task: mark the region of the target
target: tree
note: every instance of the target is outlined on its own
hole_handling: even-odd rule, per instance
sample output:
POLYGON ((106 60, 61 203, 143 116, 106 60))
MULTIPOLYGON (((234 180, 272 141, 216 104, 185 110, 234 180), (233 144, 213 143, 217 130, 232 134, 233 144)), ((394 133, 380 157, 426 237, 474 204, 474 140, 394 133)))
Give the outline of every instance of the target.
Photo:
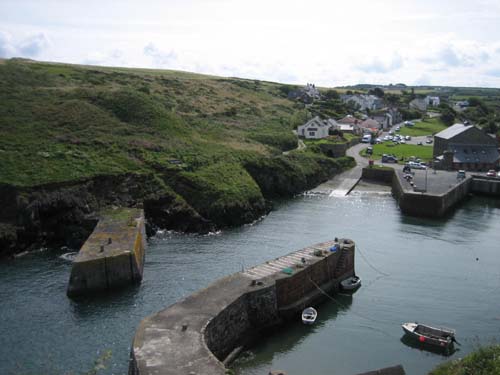
POLYGON ((499 129, 497 124, 495 123, 493 119, 490 119, 487 123, 484 129, 487 133, 494 134, 496 134, 497 133, 499 129))
POLYGON ((399 95, 388 93, 389 94, 385 94, 384 98, 386 102, 392 106, 397 106, 395 105, 399 104, 399 95))
POLYGON ((337 91, 332 89, 330 89, 325 92, 324 97, 329 100, 334 99, 339 99, 340 97, 337 91))
POLYGON ((449 126, 453 125, 453 124, 455 120, 455 113, 451 108, 447 108, 442 111, 441 119, 445 125, 449 126))
POLYGON ((378 96, 376 97, 383 98, 384 96, 384 92, 381 88, 377 87, 368 91, 368 94, 378 96))

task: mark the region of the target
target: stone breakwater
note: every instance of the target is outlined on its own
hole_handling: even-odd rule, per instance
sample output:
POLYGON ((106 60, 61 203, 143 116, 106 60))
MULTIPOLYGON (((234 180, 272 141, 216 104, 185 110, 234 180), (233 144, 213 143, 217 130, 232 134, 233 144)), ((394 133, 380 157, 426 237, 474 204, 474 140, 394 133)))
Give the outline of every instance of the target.
POLYGON ((68 296, 72 297, 83 294, 110 289, 133 283, 137 283, 142 280, 146 243, 144 211, 140 209, 120 208, 108 212, 100 219, 95 229, 80 250, 73 264, 67 291, 68 296))
POLYGON ((354 274, 354 242, 347 239, 325 242, 305 248, 241 272, 236 273, 216 281, 206 288, 197 292, 161 311, 144 319, 139 325, 133 340, 129 370, 129 375, 163 374, 168 375, 222 375, 227 372, 223 363, 227 363, 236 349, 247 344, 249 339, 263 333, 268 328, 282 324, 292 317, 299 319, 301 310, 305 307, 319 302, 326 297, 317 286, 326 291, 338 291, 340 281, 354 274), (336 244, 336 251, 331 250, 336 244))

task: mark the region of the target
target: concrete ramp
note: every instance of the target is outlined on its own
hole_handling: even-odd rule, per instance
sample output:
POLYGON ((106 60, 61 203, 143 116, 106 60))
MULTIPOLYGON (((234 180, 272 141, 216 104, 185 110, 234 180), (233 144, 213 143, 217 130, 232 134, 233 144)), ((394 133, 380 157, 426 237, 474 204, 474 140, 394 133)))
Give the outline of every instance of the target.
POLYGON ((67 291, 67 295, 71 297, 98 291, 102 291, 133 283, 140 282, 142 279, 146 242, 144 213, 142 209, 120 208, 114 210, 110 210, 105 213, 90 236, 80 250, 73 264, 67 291))

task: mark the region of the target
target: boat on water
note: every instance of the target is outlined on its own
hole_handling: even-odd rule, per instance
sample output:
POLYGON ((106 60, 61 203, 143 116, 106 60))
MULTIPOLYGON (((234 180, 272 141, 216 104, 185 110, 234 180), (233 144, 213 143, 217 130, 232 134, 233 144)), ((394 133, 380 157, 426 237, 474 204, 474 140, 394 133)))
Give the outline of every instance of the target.
POLYGON ((361 286, 361 278, 357 276, 352 276, 342 281, 341 282, 340 284, 342 289, 345 290, 354 290, 361 286))
POLYGON ((455 338, 455 331, 451 329, 437 328, 429 326, 424 324, 420 324, 415 322, 402 323, 402 327, 405 333, 409 336, 415 339, 419 342, 423 344, 427 344, 431 346, 443 349, 447 349, 451 348, 456 341, 455 338))
POLYGON ((312 307, 308 307, 302 311, 302 322, 305 324, 313 324, 315 321, 317 317, 317 310, 312 307))

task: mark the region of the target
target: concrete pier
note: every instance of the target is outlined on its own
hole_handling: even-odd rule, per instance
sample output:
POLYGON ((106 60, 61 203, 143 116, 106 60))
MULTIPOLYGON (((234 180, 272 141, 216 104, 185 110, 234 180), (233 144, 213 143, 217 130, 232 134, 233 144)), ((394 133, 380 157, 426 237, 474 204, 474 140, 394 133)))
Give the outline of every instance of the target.
MULTIPOLYGON (((414 216, 433 217, 443 217, 466 198, 470 194, 496 196, 500 196, 500 178, 482 176, 480 175, 470 175, 466 178, 462 180, 457 180, 455 172, 444 174, 441 170, 438 176, 434 176, 434 173, 429 173, 429 179, 432 176, 433 181, 432 188, 426 190, 416 189, 405 180, 402 170, 371 168, 363 168, 362 178, 387 183, 392 186, 392 193, 397 200, 400 208, 403 213, 414 216)), ((418 171, 419 186, 426 186, 420 183, 424 178, 424 171, 418 171)))
POLYGON ((146 244, 144 213, 142 209, 120 208, 105 213, 90 236, 80 250, 73 264, 67 291, 68 296, 72 297, 93 292, 106 290, 132 283, 140 282, 142 278, 146 244))
POLYGON ((318 288, 332 292, 338 289, 340 281, 354 274, 354 243, 350 240, 340 240, 317 244, 218 280, 206 288, 195 293, 181 301, 143 320, 138 327, 132 345, 129 375, 150 375, 154 374, 171 375, 223 375, 227 373, 224 364, 234 351, 248 343, 248 339, 253 337, 267 328, 281 324, 290 318, 300 319, 301 310, 326 298, 318 288), (336 251, 330 250, 337 244, 336 251))

